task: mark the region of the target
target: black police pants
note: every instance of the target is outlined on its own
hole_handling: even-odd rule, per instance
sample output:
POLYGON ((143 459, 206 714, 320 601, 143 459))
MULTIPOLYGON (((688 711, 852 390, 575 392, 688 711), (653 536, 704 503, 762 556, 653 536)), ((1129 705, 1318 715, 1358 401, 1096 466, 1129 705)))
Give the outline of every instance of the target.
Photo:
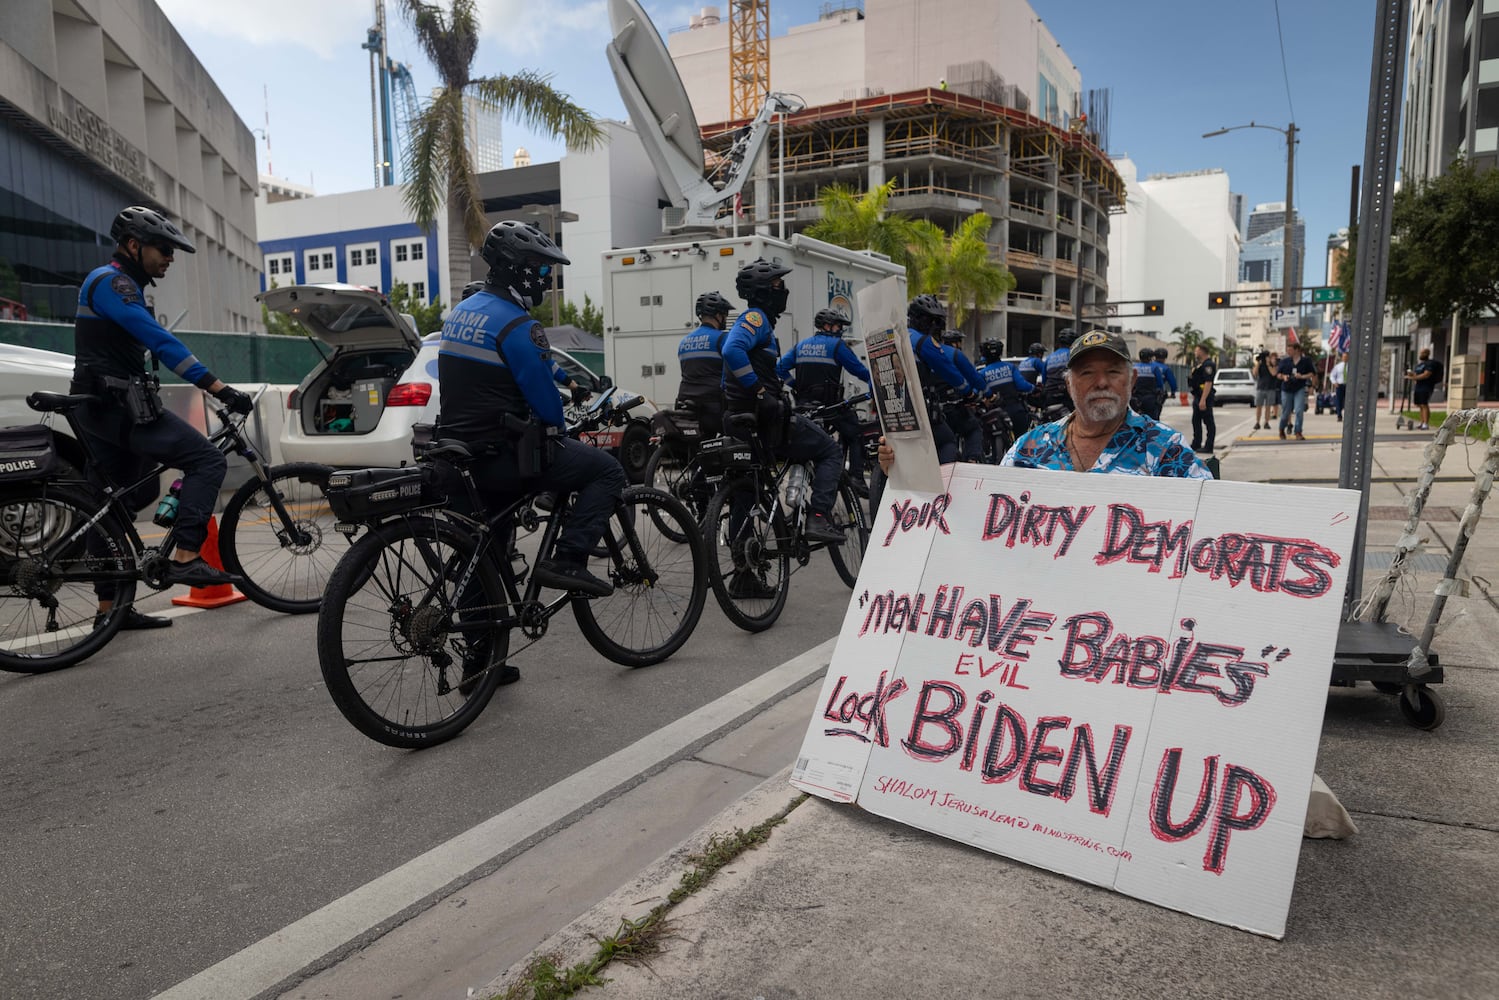
MULTIPOLYGON (((145 475, 157 462, 184 472, 173 536, 178 548, 192 551, 200 549, 207 535, 207 527, 227 471, 227 459, 208 439, 176 414, 167 411, 149 424, 130 426, 122 437, 119 429, 126 419, 122 411, 110 407, 96 413, 85 411, 101 409, 91 406, 79 411, 79 422, 97 462, 90 476, 96 480, 100 472, 111 483, 122 488, 145 475)), ((139 513, 156 500, 161 486, 153 479, 120 498, 131 511, 139 513)))
POLYGON ((1216 430, 1214 408, 1212 395, 1210 392, 1205 409, 1201 404, 1200 397, 1194 397, 1192 414, 1193 450, 1213 450, 1216 430))
POLYGON ((1012 404, 1005 404, 1004 410, 1011 424, 1013 432, 1016 438, 1025 433, 1030 427, 1030 411, 1023 403, 1018 400, 1012 404))
POLYGON ((619 462, 605 451, 565 437, 558 443, 545 474, 528 480, 520 480, 514 448, 503 446, 495 454, 475 462, 472 468, 475 484, 486 502, 498 506, 528 490, 553 490, 560 494, 576 493, 573 507, 556 546, 555 558, 578 563, 585 562, 602 535, 608 520, 628 481, 619 462))
POLYGON ((844 411, 836 420, 835 427, 841 447, 847 456, 847 467, 851 479, 863 480, 864 450, 859 420, 852 411, 844 411))

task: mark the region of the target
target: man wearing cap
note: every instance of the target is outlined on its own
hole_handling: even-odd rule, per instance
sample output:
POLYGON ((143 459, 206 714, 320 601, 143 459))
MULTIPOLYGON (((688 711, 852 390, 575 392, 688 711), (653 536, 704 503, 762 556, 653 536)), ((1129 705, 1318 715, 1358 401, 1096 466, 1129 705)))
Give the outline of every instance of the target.
MULTIPOLYGON (((1040 469, 1200 479, 1212 479, 1210 471, 1197 459, 1179 432, 1164 424, 1128 409, 1135 373, 1124 338, 1095 329, 1073 342, 1064 379, 1075 411, 1059 420, 1037 426, 1020 437, 1005 455, 1001 465, 1040 469)), ((890 445, 882 443, 878 459, 887 472, 895 457, 890 445)))

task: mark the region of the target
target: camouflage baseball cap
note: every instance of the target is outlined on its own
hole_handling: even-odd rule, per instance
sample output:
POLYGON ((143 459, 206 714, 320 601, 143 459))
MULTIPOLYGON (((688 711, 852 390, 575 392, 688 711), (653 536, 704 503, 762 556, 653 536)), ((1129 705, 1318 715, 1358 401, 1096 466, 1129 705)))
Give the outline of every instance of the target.
POLYGON ((1127 362, 1131 361, 1128 345, 1121 336, 1096 328, 1078 337, 1071 346, 1068 361, 1068 368, 1075 366, 1083 356, 1099 350, 1106 350, 1127 362))

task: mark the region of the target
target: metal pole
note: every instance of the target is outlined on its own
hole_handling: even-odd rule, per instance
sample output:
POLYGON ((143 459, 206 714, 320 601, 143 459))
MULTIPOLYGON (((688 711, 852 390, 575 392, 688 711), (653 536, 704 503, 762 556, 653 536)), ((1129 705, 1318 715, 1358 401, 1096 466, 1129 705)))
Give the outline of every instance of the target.
POLYGON ((1377 0, 1361 200, 1362 216, 1358 236, 1354 292, 1352 370, 1348 377, 1349 395, 1343 426, 1339 487, 1361 491, 1359 515, 1356 519, 1342 614, 1349 619, 1361 596, 1374 431, 1377 404, 1378 354, 1384 309, 1402 90, 1404 31, 1408 0, 1377 0))
MULTIPOLYGON (((558 299, 558 267, 554 265, 550 268, 553 321, 553 328, 560 326, 560 311, 558 299)), ((560 235, 558 231, 557 212, 556 206, 550 206, 549 211, 549 220, 551 224, 552 239, 554 243, 558 242, 560 235)))
POLYGON ((785 190, 784 183, 785 179, 784 162, 785 149, 784 136, 784 110, 779 115, 779 145, 778 156, 779 178, 778 201, 779 229, 779 238, 785 240, 785 190))
POLYGON ((1286 130, 1287 150, 1286 198, 1283 228, 1283 287, 1281 309, 1295 309, 1297 326, 1299 326, 1299 310, 1292 301, 1292 290, 1298 286, 1293 277, 1294 251, 1294 212, 1293 205, 1294 183, 1294 161, 1297 127, 1292 122, 1286 130))

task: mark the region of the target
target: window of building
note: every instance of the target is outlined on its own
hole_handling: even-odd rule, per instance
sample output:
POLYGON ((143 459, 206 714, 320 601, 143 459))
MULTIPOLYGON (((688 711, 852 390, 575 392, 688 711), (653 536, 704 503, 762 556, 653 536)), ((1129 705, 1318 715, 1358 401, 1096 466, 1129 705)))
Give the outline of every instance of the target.
POLYGON ((366 265, 374 265, 378 263, 377 247, 372 246, 365 248, 365 261, 366 265))
POLYGON ((278 258, 269 258, 268 261, 267 273, 270 275, 276 275, 280 273, 280 262, 278 258))
POLYGON ((394 243, 395 257, 395 261, 400 262, 405 262, 408 258, 408 249, 406 244, 402 243, 394 243))
POLYGON ((415 242, 410 245, 411 255, 411 259, 415 261, 424 259, 424 244, 420 242, 415 242))
POLYGON ((351 267, 357 267, 362 266, 363 260, 363 251, 360 249, 353 249, 349 251, 349 263, 351 267))
POLYGON ((423 303, 427 301, 424 282, 414 282, 412 285, 412 298, 416 301, 423 303))
POLYGON ((325 270, 332 270, 334 267, 334 258, 331 252, 322 254, 322 268, 325 270))
POLYGON ((293 258, 289 255, 281 258, 281 271, 283 275, 291 275, 294 273, 293 262, 293 258))
POLYGON ((320 270, 319 255, 317 254, 309 254, 307 260, 307 268, 308 272, 320 270))

